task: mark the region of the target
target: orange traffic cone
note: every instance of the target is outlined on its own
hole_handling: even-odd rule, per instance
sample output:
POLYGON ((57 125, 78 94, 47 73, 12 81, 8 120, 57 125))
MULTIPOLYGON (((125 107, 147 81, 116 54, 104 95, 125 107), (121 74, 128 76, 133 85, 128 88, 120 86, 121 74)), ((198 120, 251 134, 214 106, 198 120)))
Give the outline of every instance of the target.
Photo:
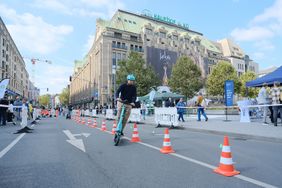
POLYGON ((116 131, 117 126, 116 125, 116 120, 114 120, 112 131, 111 133, 114 135, 116 131))
POLYGON ((91 126, 91 118, 89 116, 87 124, 90 128, 91 126))
POLYGON ((95 117, 93 123, 92 128, 96 128, 97 126, 97 122, 95 117))
POLYGON ((220 161, 219 167, 215 169, 214 168, 214 173, 215 172, 222 175, 227 176, 233 176, 239 174, 240 172, 235 170, 232 159, 231 150, 229 143, 229 141, 228 136, 224 136, 224 142, 222 147, 222 151, 220 161))
POLYGON ((170 153, 174 153, 175 151, 172 149, 170 140, 168 128, 166 128, 165 131, 164 139, 163 144, 163 148, 159 151, 162 153, 166 154, 170 153))
POLYGON ((82 116, 82 120, 81 124, 85 124, 85 118, 83 117, 82 116))
POLYGON ((135 122, 132 136, 131 142, 139 142, 142 140, 140 140, 137 128, 137 124, 135 122))
POLYGON ((107 130, 106 125, 106 124, 105 120, 103 120, 101 128, 101 131, 106 131, 107 130))

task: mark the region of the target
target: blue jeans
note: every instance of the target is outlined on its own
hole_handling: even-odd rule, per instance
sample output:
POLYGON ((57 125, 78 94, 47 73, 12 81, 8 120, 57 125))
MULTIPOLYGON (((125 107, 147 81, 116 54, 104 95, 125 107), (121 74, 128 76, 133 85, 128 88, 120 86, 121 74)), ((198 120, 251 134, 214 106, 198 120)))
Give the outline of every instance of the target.
POLYGON ((184 123, 184 120, 183 114, 185 114, 183 112, 178 112, 179 115, 178 120, 179 122, 181 118, 184 123))
POLYGON ((201 113, 205 118, 207 121, 207 117, 203 107, 198 107, 197 113, 198 115, 198 121, 201 121, 201 113))

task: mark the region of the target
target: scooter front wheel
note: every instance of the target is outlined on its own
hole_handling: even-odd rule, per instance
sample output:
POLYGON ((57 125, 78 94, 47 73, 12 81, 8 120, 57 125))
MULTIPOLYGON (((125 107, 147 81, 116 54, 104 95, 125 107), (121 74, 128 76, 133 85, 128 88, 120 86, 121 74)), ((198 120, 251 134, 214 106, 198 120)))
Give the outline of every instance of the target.
POLYGON ((114 137, 114 145, 117 146, 118 146, 119 142, 120 142, 121 134, 120 133, 116 133, 114 137))

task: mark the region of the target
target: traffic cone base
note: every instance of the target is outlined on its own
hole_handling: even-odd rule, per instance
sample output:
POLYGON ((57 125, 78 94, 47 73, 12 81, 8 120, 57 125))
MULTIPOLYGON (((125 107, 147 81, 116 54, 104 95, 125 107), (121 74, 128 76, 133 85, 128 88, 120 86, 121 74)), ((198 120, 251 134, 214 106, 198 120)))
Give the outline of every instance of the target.
POLYGON ((165 131, 164 139, 163 144, 163 148, 159 150, 161 151, 159 152, 166 154, 173 153, 175 152, 172 148, 170 140, 168 128, 166 128, 165 131))
POLYGON ((97 123, 96 118, 94 118, 94 122, 93 123, 92 128, 96 128, 97 127, 97 123))
POLYGON ((224 136, 224 141, 221 154, 220 163, 218 167, 219 168, 214 169, 214 172, 224 176, 228 176, 228 177, 236 175, 240 173, 240 172, 235 170, 233 163, 231 152, 231 149, 229 144, 229 140, 227 136, 224 136))

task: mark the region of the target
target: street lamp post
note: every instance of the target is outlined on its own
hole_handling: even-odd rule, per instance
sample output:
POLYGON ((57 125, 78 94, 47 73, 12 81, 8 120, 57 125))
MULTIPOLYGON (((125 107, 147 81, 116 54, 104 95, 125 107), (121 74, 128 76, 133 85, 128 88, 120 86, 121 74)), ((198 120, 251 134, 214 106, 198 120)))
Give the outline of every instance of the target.
POLYGON ((113 65, 112 71, 114 82, 114 98, 113 105, 115 105, 116 97, 116 65, 113 65))

